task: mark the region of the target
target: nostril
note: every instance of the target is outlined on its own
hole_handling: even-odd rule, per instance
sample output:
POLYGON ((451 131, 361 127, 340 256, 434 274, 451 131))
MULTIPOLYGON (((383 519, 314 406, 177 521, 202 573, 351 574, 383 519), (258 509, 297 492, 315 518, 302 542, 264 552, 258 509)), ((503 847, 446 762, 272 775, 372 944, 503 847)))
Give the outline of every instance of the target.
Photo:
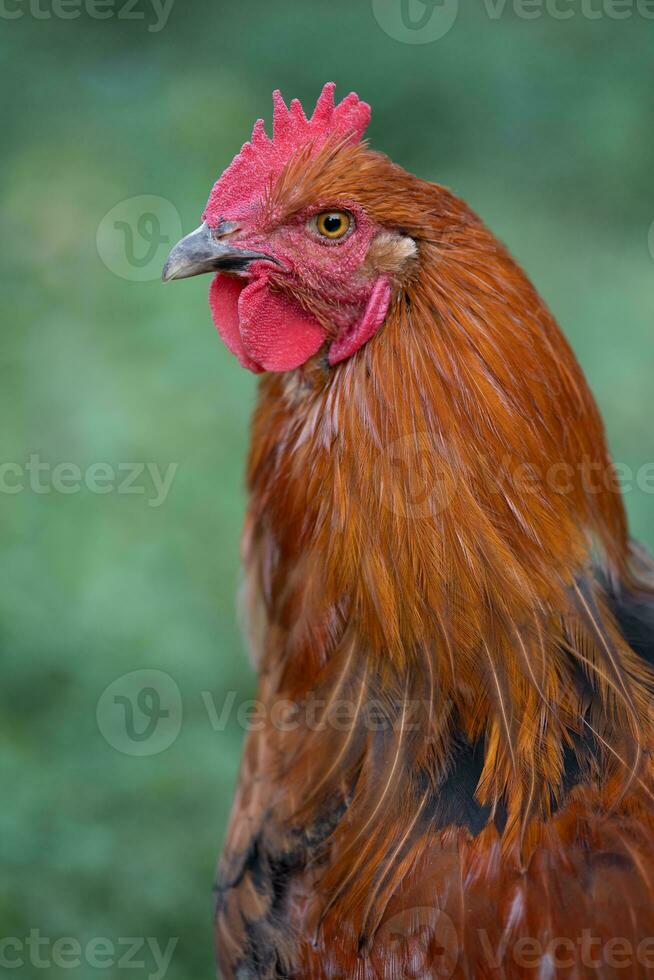
POLYGON ((230 235, 239 230, 239 226, 237 222, 224 220, 220 220, 215 227, 210 228, 211 234, 214 239, 221 239, 230 235))

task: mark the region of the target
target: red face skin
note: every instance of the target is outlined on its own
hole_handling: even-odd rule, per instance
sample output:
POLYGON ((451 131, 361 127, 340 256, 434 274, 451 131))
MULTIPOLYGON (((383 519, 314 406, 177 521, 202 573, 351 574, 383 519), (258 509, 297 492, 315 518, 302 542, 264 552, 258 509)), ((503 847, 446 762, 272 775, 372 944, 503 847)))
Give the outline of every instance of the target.
MULTIPOLYGON (((276 198, 275 191, 290 163, 311 159, 332 140, 343 145, 360 141, 370 117, 370 107, 352 94, 335 107, 333 83, 327 83, 309 120, 296 99, 288 109, 277 91, 274 95, 273 139, 267 137, 262 120, 256 123, 252 137, 213 188, 203 219, 216 238, 231 250, 262 253, 270 259, 253 261, 241 271, 217 274, 211 286, 210 303, 214 321, 225 343, 245 367, 253 371, 286 371, 299 367, 329 343, 328 360, 333 365, 352 355, 375 333, 385 318, 392 290, 386 278, 365 266, 371 242, 383 229, 374 223, 357 204, 344 200, 316 200, 299 212, 285 208, 284 195, 276 198), (324 211, 345 211, 352 217, 348 232, 337 240, 319 234, 314 217, 324 211)), ((303 163, 287 189, 293 192, 302 181, 303 163)))
POLYGON ((227 219, 237 227, 229 233, 229 243, 238 249, 268 254, 273 261, 259 260, 252 262, 244 272, 234 274, 218 273, 213 281, 210 292, 210 304, 215 325, 225 343, 245 367, 254 372, 291 370, 305 363, 330 339, 329 360, 332 365, 350 356, 371 337, 383 321, 390 298, 390 288, 386 280, 363 268, 371 242, 382 229, 369 219, 359 206, 348 202, 332 202, 323 206, 317 205, 272 228, 263 207, 254 207, 245 219, 227 219), (346 211, 351 217, 350 229, 341 239, 330 239, 321 235, 315 225, 315 215, 327 210, 346 211), (298 297, 306 298, 302 306, 298 297))

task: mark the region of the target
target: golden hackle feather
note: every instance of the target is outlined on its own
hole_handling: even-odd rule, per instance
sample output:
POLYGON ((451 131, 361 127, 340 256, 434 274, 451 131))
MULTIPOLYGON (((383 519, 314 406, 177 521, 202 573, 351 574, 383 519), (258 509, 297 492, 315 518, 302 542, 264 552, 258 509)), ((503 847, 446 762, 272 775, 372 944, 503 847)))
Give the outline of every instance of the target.
MULTIPOLYGON (((330 370, 322 353, 292 375, 264 375, 254 419, 248 477, 250 499, 244 549, 247 618, 262 624, 254 652, 261 676, 260 697, 270 709, 285 699, 294 706, 294 725, 272 724, 248 736, 241 784, 222 864, 218 932, 226 964, 235 963, 234 944, 273 943, 292 977, 399 978, 411 959, 379 938, 395 914, 418 931, 414 908, 440 906, 468 963, 489 963, 477 925, 495 951, 525 936, 570 935, 592 905, 604 902, 600 932, 631 936, 654 926, 651 849, 651 670, 621 636, 593 567, 599 561, 607 581, 636 581, 641 571, 630 555, 622 500, 608 480, 589 491, 585 467, 612 473, 600 417, 576 360, 550 314, 521 270, 474 214, 448 191, 412 177, 367 146, 326 145, 314 159, 300 153, 270 193, 269 221, 279 222, 315 202, 331 206, 354 201, 382 226, 401 233, 417 245, 396 254, 394 297, 384 327, 355 357, 330 370), (487 826, 474 838, 465 830, 433 830, 434 800, 452 768, 460 735, 485 746, 476 800, 488 808, 487 826), (246 877, 254 840, 259 853, 284 855, 287 891, 284 922, 274 893, 233 894, 230 883, 246 877), (620 861, 636 918, 617 908, 610 887, 620 888, 620 861), (564 786, 565 758, 576 757, 581 786, 564 786), (611 848, 617 868, 599 875, 600 855, 611 848), (346 723, 334 724, 335 711, 346 706, 346 723)), ((305 293, 294 297, 328 325, 330 309, 305 293)), ((480 968, 452 976, 523 976, 480 968)), ((274 288, 293 289, 281 275, 274 288)))

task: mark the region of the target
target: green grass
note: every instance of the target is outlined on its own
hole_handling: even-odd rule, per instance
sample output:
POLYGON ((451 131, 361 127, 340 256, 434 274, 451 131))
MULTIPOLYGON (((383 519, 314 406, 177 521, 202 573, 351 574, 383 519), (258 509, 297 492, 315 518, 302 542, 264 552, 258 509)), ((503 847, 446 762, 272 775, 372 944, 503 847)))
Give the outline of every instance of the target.
MULTIPOLYGON (((270 92, 276 86, 311 103, 325 80, 335 78, 342 94, 354 87, 373 104, 372 141, 409 169, 451 186, 469 200, 522 261, 570 336, 601 404, 615 457, 635 468, 654 458, 651 403, 654 262, 646 241, 654 213, 647 25, 634 21, 523 22, 511 14, 489 23, 481 3, 469 5, 449 35, 433 45, 405 46, 381 33, 367 3, 176 4, 166 29, 154 35, 139 20, 3 21, 0 47, 5 83, 2 117, 3 344, 1 398, 4 461, 24 463, 32 453, 53 465, 141 462, 180 466, 165 504, 151 508, 147 495, 0 493, 0 514, 5 546, 0 575, 0 626, 4 659, 2 753, 6 802, 0 817, 3 858, 2 935, 24 938, 35 928, 45 937, 156 937, 162 946, 179 936, 168 978, 183 980, 212 976, 210 884, 233 792, 242 736, 234 718, 223 732, 214 731, 201 692, 209 692, 218 708, 231 689, 240 703, 255 689, 235 614, 239 529, 245 505, 242 478, 255 383, 223 349, 210 322, 202 279, 170 287, 118 278, 98 258, 95 234, 104 215, 121 200, 150 193, 172 201, 186 230, 196 226, 211 184, 245 138, 258 114, 270 115, 270 92), (142 667, 167 672, 181 691, 184 718, 179 738, 163 753, 143 759, 122 754, 105 741, 96 722, 97 699, 115 678, 142 667)), ((654 544, 654 499, 636 489, 626 497, 635 534, 654 544)), ((96 976, 88 962, 75 970, 52 966, 48 977, 96 976)), ((14 975, 33 976, 29 964, 14 975)))

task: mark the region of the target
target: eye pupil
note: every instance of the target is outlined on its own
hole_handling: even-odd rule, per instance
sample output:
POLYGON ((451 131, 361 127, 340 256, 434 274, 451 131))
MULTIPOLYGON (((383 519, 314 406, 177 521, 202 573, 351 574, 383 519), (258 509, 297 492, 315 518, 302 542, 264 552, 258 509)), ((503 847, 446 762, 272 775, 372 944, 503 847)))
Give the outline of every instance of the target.
POLYGON ((331 234, 337 233, 341 229, 343 222, 342 216, 335 214, 330 214, 325 217, 323 222, 325 231, 331 234))

